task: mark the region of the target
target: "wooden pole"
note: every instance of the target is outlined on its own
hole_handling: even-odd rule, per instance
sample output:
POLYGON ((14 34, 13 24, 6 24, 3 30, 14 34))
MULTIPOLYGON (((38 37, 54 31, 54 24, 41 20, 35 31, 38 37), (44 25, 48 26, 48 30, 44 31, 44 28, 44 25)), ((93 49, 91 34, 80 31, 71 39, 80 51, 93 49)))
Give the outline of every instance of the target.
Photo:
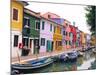
POLYGON ((19 63, 20 65, 20 57, 18 52, 17 50, 17 54, 19 63))

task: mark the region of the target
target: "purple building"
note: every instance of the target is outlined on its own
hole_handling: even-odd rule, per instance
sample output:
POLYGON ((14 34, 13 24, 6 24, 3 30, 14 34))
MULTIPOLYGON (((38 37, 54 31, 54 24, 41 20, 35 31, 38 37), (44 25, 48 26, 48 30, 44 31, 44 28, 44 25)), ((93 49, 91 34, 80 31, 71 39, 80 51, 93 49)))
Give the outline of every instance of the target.
POLYGON ((53 51, 53 39, 54 27, 55 23, 49 19, 42 17, 41 16, 40 29, 40 53, 50 52, 53 51))

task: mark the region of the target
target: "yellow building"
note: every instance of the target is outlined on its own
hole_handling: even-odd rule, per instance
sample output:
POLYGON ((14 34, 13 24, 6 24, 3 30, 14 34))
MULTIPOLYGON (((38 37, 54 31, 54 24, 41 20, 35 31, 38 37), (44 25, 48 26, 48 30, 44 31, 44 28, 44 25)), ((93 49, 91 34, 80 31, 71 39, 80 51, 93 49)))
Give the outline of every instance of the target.
POLYGON ((97 37, 93 36, 91 38, 91 44, 92 46, 96 46, 96 38, 97 37))
POLYGON ((86 35, 83 31, 81 34, 82 34, 82 46, 84 46, 85 48, 86 44, 86 35))
POLYGON ((53 45, 54 49, 55 50, 62 50, 62 39, 61 28, 62 30, 61 26, 55 26, 54 28, 54 32, 53 36, 54 46, 53 45))
POLYGON ((12 42, 11 40, 12 48, 12 57, 16 57, 17 55, 17 50, 20 54, 21 56, 21 53, 18 46, 19 46, 20 43, 22 43, 22 33, 23 19, 23 10, 25 5, 29 5, 25 2, 23 1, 19 1, 13 0, 11 2, 11 34, 12 38, 11 36, 12 42))

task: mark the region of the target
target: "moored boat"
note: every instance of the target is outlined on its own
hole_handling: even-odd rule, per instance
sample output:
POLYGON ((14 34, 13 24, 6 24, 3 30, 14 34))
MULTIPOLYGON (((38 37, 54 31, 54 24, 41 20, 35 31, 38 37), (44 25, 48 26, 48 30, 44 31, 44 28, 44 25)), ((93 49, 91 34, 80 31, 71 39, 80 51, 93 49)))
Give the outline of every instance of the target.
POLYGON ((77 52, 73 51, 73 52, 66 53, 68 54, 68 59, 73 60, 73 59, 77 59, 78 55, 77 52))
POLYGON ((63 61, 69 60, 68 59, 68 55, 69 54, 65 53, 60 55, 59 56, 58 58, 63 61))
POLYGON ((78 51, 78 56, 83 56, 84 52, 78 51))
POLYGON ((43 58, 41 59, 28 61, 27 63, 23 64, 12 64, 11 66, 14 72, 14 70, 17 70, 19 72, 23 70, 27 70, 36 69, 46 66, 52 63, 53 63, 53 59, 49 58, 43 58))

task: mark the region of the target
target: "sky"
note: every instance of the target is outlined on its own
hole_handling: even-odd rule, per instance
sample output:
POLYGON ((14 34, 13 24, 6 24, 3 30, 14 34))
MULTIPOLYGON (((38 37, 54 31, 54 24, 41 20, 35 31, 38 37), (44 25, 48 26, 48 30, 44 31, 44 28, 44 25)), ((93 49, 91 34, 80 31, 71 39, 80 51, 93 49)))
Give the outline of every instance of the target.
MULTIPOLYGON (((36 12, 41 12, 41 14, 43 14, 47 12, 51 12, 56 14, 60 16, 62 18, 66 19, 71 22, 72 25, 74 21, 75 23, 75 27, 76 25, 79 29, 80 30, 86 33, 89 33, 90 34, 89 28, 86 22, 85 13, 86 13, 85 8, 87 6, 77 5, 69 5, 65 4, 67 5, 63 4, 57 4, 43 3, 38 3, 30 1, 31 2, 27 2, 29 3, 28 7, 27 5, 26 8, 30 9, 36 12)), ((64 3, 63 0, 62 3, 64 3)))

